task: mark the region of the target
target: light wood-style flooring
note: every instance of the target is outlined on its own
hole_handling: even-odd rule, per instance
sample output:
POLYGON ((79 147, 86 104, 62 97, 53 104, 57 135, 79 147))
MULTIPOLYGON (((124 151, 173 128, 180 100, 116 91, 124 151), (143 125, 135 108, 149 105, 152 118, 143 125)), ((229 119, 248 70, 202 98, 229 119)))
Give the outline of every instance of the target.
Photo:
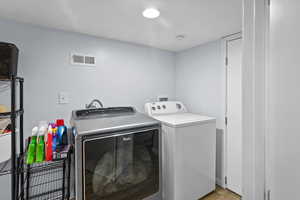
POLYGON ((240 196, 228 190, 226 190, 222 188, 217 186, 216 191, 210 194, 205 197, 200 199, 201 200, 241 200, 240 196))
MULTIPOLYGON (((199 199, 200 200, 241 200, 240 196, 230 191, 224 189, 218 186, 217 185, 216 191, 210 194, 203 198, 199 199)), ((76 200, 75 197, 74 199, 70 199, 72 200, 76 200)))

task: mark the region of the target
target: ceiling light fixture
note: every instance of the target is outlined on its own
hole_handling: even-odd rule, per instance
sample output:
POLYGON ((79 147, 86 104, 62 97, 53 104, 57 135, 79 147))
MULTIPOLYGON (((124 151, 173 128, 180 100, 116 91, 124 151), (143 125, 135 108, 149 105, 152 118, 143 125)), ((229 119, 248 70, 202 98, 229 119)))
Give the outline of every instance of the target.
POLYGON ((154 19, 160 16, 160 11, 154 8, 148 8, 143 11, 143 16, 146 18, 150 19, 154 19))

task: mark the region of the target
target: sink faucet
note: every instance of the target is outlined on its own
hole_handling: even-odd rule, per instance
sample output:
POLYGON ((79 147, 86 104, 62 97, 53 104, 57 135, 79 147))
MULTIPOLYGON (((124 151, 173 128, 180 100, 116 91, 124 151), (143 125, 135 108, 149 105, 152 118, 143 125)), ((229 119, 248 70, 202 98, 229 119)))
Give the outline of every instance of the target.
POLYGON ((97 99, 96 99, 92 100, 93 101, 89 104, 86 104, 86 109, 92 109, 99 108, 103 108, 103 105, 101 101, 97 99), (96 102, 98 105, 95 105, 96 102))

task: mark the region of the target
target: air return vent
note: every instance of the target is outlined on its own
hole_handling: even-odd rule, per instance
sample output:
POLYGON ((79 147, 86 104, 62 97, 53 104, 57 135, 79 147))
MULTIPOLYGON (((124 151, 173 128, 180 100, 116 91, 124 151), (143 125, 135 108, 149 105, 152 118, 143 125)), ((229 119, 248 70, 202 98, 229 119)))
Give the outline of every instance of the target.
POLYGON ((75 53, 77 54, 71 54, 71 64, 74 65, 83 65, 92 66, 96 66, 96 58, 94 56, 79 54, 75 53))

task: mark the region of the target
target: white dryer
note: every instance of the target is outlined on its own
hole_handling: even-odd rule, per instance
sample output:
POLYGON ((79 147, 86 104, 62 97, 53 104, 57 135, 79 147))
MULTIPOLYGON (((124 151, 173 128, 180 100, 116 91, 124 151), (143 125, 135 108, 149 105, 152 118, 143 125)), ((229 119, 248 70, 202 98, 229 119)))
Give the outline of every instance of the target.
POLYGON ((145 108, 147 114, 156 119, 162 122, 163 148, 163 200, 196 200, 215 190, 216 164, 216 119, 211 117, 203 116, 187 112, 186 108, 181 102, 169 101, 167 102, 160 102, 146 103, 145 108))

